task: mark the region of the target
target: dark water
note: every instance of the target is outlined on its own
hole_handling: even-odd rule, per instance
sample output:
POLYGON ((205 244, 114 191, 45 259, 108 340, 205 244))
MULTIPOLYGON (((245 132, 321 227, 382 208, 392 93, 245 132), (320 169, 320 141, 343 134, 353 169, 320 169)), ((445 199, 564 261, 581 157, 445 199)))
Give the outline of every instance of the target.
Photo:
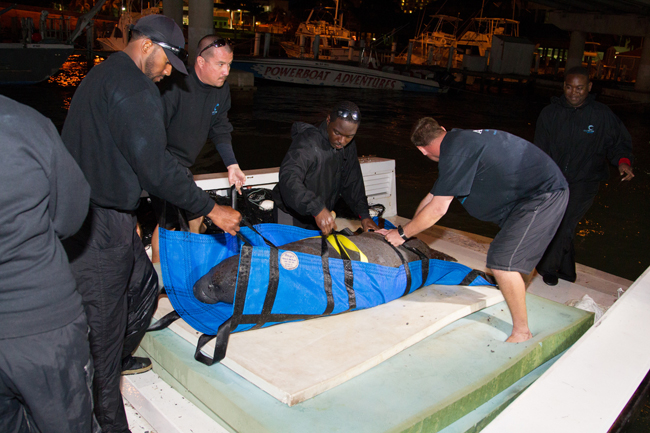
MULTIPOLYGON (((402 216, 411 218, 419 202, 429 191, 437 176, 437 165, 421 155, 409 140, 410 129, 415 120, 425 115, 434 117, 446 128, 501 129, 532 141, 537 116, 549 100, 549 95, 528 96, 523 90, 509 89, 502 94, 465 91, 441 95, 311 87, 295 87, 257 82, 256 92, 234 92, 230 118, 234 127, 233 140, 236 155, 243 170, 279 166, 290 143, 290 129, 293 121, 320 122, 335 103, 346 98, 359 104, 362 114, 362 123, 356 137, 360 155, 374 155, 396 160, 398 213, 402 216)), ((632 182, 618 182, 618 173, 613 167, 611 180, 603 183, 594 204, 581 224, 576 239, 576 253, 578 262, 634 281, 650 264, 650 253, 647 242, 650 237, 650 228, 646 223, 650 209, 650 164, 648 111, 638 104, 612 102, 611 107, 622 120, 632 134, 636 161, 634 167, 636 176, 632 182)), ((47 83, 25 87, 0 87, 0 93, 36 108, 61 128, 74 90, 86 71, 83 65, 68 61, 64 70, 47 83)), ((493 237, 499 229, 495 224, 481 222, 469 216, 459 203, 454 202, 448 214, 440 221, 440 225, 493 237)), ((215 152, 208 144, 194 167, 195 173, 224 171, 223 164, 214 161, 215 152)))

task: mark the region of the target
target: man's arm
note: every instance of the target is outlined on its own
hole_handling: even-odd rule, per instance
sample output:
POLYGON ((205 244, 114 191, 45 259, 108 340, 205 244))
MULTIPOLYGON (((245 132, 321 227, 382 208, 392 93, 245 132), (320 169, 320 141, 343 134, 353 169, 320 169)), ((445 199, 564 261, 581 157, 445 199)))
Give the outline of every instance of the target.
POLYGON ((430 203, 434 196, 432 195, 434 194, 429 193, 420 203, 417 208, 415 212, 414 217, 418 215, 427 204, 430 203))
MULTIPOLYGON (((447 212, 451 202, 455 198, 452 196, 433 196, 430 192, 421 203, 428 202, 407 225, 403 227, 404 235, 408 238, 414 236, 437 223, 447 212)), ((391 230, 380 230, 379 233, 384 234, 387 241, 396 246, 402 245, 405 241, 400 235, 397 229, 391 230)))
POLYGON ((633 160, 631 135, 620 119, 611 110, 607 110, 610 118, 608 131, 606 131, 608 143, 606 143, 607 156, 612 164, 618 166, 619 173, 622 176, 621 181, 629 181, 634 177, 633 170, 631 166, 633 160))
POLYGON ((186 170, 171 153, 166 150, 167 140, 164 125, 161 101, 148 92, 141 92, 123 100, 109 111, 109 123, 113 126, 112 133, 118 147, 138 177, 141 187, 151 194, 168 201, 174 205, 200 215, 208 216, 223 230, 232 234, 239 229, 238 222, 229 208, 216 205, 207 193, 197 186, 193 180, 187 176, 186 170))
POLYGON ((305 185, 306 176, 308 171, 317 169, 317 165, 312 152, 308 147, 304 147, 294 146, 295 142, 288 151, 281 165, 279 175, 279 186, 283 203, 294 211, 302 215, 310 215, 315 217, 325 209, 329 212, 330 211, 315 193, 309 190, 305 185))
POLYGON ((224 96, 217 113, 212 118, 210 129, 209 136, 221 158, 227 168, 229 184, 235 186, 240 195, 241 193, 241 188, 245 183, 246 177, 240 168, 236 159, 232 145, 232 137, 231 133, 233 129, 228 117, 228 113, 231 106, 231 102, 229 86, 226 82, 223 87, 217 91, 224 96))
POLYGON ((78 165, 66 149, 57 131, 48 118, 46 130, 51 139, 51 164, 48 178, 50 182, 50 189, 48 209, 53 228, 57 236, 61 239, 71 236, 78 231, 87 215, 90 196, 90 187, 78 165))

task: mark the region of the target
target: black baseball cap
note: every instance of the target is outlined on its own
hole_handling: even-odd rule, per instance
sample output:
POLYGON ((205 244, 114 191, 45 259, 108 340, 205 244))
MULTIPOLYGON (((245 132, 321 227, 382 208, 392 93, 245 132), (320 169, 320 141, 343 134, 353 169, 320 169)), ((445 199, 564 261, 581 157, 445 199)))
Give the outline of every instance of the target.
POLYGON ((187 75, 187 70, 183 62, 187 59, 188 54, 184 48, 185 44, 185 40, 182 31, 175 21, 166 16, 157 14, 145 16, 139 19, 133 27, 134 30, 144 35, 163 48, 169 61, 175 69, 186 75, 187 75))

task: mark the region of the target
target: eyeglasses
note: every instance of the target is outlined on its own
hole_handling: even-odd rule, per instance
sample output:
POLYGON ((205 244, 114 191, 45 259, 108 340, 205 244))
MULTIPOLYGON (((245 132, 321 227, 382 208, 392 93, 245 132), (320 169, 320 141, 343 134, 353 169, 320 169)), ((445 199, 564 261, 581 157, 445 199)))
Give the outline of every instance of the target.
POLYGON ((199 52, 198 56, 200 56, 207 50, 213 47, 219 48, 228 45, 230 45, 230 39, 220 38, 214 41, 204 48, 199 52))
POLYGON ((360 121, 360 113, 356 111, 352 111, 344 109, 342 110, 338 110, 337 113, 337 117, 344 119, 348 118, 349 116, 352 120, 356 121, 360 121))
POLYGON ((164 42, 159 41, 152 39, 151 40, 152 42, 170 51, 178 57, 181 61, 185 62, 188 58, 188 52, 184 49, 179 47, 173 46, 164 42))

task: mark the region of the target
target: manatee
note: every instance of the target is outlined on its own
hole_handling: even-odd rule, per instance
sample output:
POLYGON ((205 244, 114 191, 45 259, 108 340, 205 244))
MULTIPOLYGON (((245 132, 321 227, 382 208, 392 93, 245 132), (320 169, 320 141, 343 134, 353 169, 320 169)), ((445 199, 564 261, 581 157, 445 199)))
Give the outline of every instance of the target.
MULTIPOLYGON (((201 302, 212 304, 220 302, 233 304, 240 256, 236 255, 225 260, 214 267, 205 275, 198 280, 193 287, 194 296, 201 302)), ((396 267, 401 266, 402 262, 395 250, 387 243, 382 235, 370 231, 352 236, 347 236, 366 256, 369 262, 385 266, 396 267)), ((305 239, 279 246, 279 250, 286 250, 321 256, 321 237, 305 239)), ((457 261, 456 259, 439 251, 430 248, 423 242, 416 238, 411 238, 405 244, 424 253, 428 258, 449 261, 457 261)), ((398 248, 402 255, 408 262, 420 260, 418 255, 404 248, 398 248)), ((342 258, 339 254, 328 241, 330 258, 342 258)), ((359 254, 355 252, 350 252, 350 259, 359 261, 359 254)))

